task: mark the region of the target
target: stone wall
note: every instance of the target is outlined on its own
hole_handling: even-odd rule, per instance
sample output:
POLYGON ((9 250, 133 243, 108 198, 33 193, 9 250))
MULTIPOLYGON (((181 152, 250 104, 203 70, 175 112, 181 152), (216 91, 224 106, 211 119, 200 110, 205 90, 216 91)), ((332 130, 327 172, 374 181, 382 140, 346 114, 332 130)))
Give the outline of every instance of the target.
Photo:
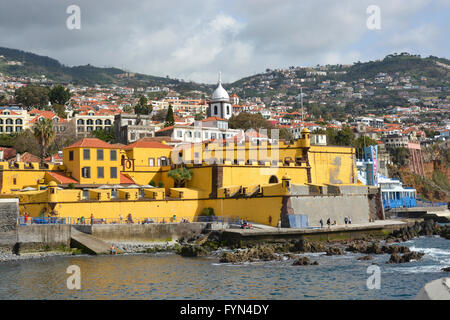
POLYGON ((19 214, 18 199, 0 199, 0 251, 11 252, 14 246, 17 241, 17 221, 19 214))
POLYGON ((85 225, 83 230, 78 230, 89 233, 93 236, 99 239, 110 242, 118 242, 139 243, 159 241, 175 240, 183 237, 188 238, 202 233, 205 228, 205 223, 178 223, 174 224, 168 223, 166 224, 144 224, 146 225, 132 224, 104 225, 99 224, 86 227, 85 225), (86 229, 91 228, 90 232, 86 229))
POLYGON ((34 225, 18 226, 18 250, 23 251, 42 251, 55 249, 59 249, 70 246, 70 240, 71 234, 70 225, 46 225, 32 224, 34 225))
POLYGON ((281 218, 283 227, 290 227, 288 216, 289 214, 308 215, 308 225, 311 227, 319 227, 321 218, 325 225, 328 218, 333 222, 343 225, 345 217, 350 217, 353 224, 363 223, 367 223, 376 216, 377 207, 373 201, 369 199, 368 188, 363 186, 345 186, 329 185, 323 189, 324 194, 319 195, 315 194, 306 195, 306 188, 293 185, 291 189, 291 196, 286 196, 283 202, 282 213, 281 218))

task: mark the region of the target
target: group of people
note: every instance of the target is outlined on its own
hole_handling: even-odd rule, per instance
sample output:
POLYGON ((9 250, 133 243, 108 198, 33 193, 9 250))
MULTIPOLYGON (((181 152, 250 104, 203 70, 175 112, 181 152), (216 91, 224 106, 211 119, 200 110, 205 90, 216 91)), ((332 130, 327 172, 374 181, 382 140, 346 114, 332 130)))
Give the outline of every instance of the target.
MULTIPOLYGON (((327 220, 327 226, 330 227, 333 225, 337 225, 337 223, 335 219, 333 223, 331 223, 331 219, 329 217, 327 220)), ((344 220, 345 225, 353 223, 351 221, 351 217, 345 217, 344 220)), ((322 217, 320 220, 321 229, 323 227, 324 223, 322 217)))

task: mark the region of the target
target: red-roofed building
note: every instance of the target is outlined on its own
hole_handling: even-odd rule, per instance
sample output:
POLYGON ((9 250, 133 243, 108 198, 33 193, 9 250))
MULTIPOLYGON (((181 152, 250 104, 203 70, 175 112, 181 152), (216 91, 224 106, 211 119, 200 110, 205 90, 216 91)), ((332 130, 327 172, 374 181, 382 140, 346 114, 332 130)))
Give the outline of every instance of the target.
POLYGON ((120 153, 120 148, 114 146, 96 138, 84 138, 63 149, 63 162, 66 167, 71 177, 79 181, 80 184, 116 184, 120 183, 120 168, 121 164, 120 153))

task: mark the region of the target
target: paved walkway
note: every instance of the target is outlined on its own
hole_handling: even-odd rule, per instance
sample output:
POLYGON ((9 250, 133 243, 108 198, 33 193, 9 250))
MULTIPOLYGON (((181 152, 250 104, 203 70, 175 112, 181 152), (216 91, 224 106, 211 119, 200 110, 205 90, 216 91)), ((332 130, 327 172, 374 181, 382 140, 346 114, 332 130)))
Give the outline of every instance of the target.
POLYGON ((259 227, 257 228, 249 229, 226 229, 226 232, 233 232, 238 233, 244 236, 249 235, 256 236, 254 235, 287 234, 304 234, 332 232, 343 231, 351 231, 366 230, 388 228, 392 228, 403 227, 407 225, 407 223, 403 221, 399 220, 375 220, 377 221, 360 224, 339 225, 328 227, 305 228, 301 229, 289 228, 279 228, 268 226, 263 227, 265 228, 258 228, 263 225, 254 225, 259 227))

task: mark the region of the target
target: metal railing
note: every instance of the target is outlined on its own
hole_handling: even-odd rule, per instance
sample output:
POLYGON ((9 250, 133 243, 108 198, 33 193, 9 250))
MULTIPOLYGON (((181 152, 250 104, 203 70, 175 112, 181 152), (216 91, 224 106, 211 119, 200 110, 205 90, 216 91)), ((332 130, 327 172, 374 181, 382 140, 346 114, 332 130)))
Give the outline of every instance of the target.
POLYGON ((131 217, 131 220, 127 217, 117 218, 87 218, 81 217, 77 218, 71 217, 28 217, 20 216, 17 222, 21 225, 49 224, 70 225, 80 225, 103 224, 139 224, 184 223, 199 222, 229 224, 239 224, 243 220, 238 217, 234 216, 189 216, 157 217, 141 217, 137 218, 131 217))

